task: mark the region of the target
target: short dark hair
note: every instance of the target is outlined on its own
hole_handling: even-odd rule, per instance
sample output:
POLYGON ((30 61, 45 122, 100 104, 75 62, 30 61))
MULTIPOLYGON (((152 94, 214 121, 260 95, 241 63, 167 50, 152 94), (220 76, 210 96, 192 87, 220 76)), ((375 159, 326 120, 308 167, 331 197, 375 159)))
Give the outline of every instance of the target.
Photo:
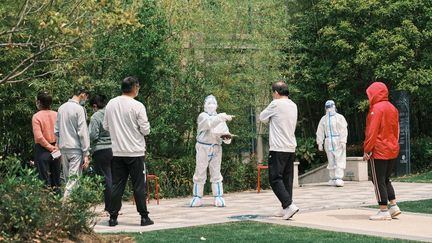
POLYGON ((286 83, 282 81, 279 81, 272 84, 272 92, 274 92, 276 91, 279 95, 284 96, 289 96, 289 91, 288 87, 286 83))
POLYGON ((141 85, 140 84, 138 78, 134 77, 127 77, 122 81, 121 85, 121 89, 123 93, 130 93, 132 91, 133 87, 141 85))
POLYGON ((89 102, 91 106, 96 105, 98 109, 101 109, 105 107, 107 103, 107 98, 106 96, 101 94, 97 94, 97 95, 91 97, 89 101, 89 102))
POLYGON ((88 95, 91 93, 83 86, 77 86, 74 90, 74 95, 78 96, 83 93, 87 94, 88 95))
POLYGON ((49 93, 45 91, 38 92, 37 99, 40 103, 40 107, 43 109, 49 109, 51 106, 52 102, 52 98, 49 94, 49 93))

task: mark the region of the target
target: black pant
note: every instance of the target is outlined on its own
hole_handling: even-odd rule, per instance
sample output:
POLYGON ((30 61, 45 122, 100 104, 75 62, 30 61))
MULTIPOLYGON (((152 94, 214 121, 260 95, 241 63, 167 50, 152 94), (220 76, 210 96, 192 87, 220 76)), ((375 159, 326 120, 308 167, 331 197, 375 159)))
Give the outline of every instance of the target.
POLYGON ((271 187, 273 191, 281 203, 284 209, 292 204, 292 199, 293 179, 294 175, 293 170, 293 166, 295 158, 295 153, 287 152, 282 152, 270 151, 269 158, 269 178, 271 187))
POLYGON ((387 205, 389 200, 395 200, 395 194, 394 189, 389 178, 390 178, 395 161, 396 160, 386 160, 370 159, 371 169, 372 181, 374 185, 376 197, 379 205, 387 205))
POLYGON ((112 162, 112 170, 113 188, 110 208, 109 212, 111 216, 117 217, 122 205, 122 198, 129 175, 131 176, 134 194, 137 210, 141 216, 146 217, 150 213, 147 211, 146 200, 146 184, 144 170, 145 166, 144 161, 144 157, 120 157, 114 156, 112 162))
POLYGON ((109 148, 108 149, 104 149, 95 151, 92 156, 95 162, 95 170, 96 174, 97 174, 104 177, 105 187, 104 193, 105 211, 109 211, 111 199, 112 189, 112 183, 111 164, 113 156, 112 150, 113 149, 109 148))
POLYGON ((44 181, 46 186, 53 189, 58 195, 60 192, 60 178, 61 166, 60 159, 53 159, 50 152, 43 147, 39 144, 35 144, 35 161, 40 179, 44 181))

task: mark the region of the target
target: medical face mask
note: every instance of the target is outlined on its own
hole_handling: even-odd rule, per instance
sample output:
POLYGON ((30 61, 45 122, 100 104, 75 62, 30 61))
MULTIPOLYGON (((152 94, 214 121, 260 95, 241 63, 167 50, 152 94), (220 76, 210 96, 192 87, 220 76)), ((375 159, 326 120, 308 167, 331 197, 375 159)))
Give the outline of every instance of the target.
POLYGON ((217 105, 215 104, 207 104, 205 107, 205 112, 211 115, 217 114, 216 113, 217 105))

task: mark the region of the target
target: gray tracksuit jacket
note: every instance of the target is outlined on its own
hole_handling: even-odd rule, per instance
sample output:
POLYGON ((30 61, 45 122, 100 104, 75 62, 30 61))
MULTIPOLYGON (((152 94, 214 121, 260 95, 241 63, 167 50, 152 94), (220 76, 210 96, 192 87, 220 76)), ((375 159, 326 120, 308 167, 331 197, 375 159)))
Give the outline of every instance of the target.
POLYGON ((111 148, 111 138, 109 132, 104 129, 103 126, 103 121, 105 113, 105 109, 101 109, 99 110, 93 114, 90 120, 89 130, 90 134, 88 135, 90 136, 91 148, 92 153, 97 152, 95 151, 111 148))
POLYGON ((85 156, 89 156, 89 151, 90 145, 88 129, 86 121, 86 113, 84 108, 77 102, 71 99, 59 107, 58 112, 57 119, 55 125, 54 132, 57 138, 58 147, 59 147, 62 153, 66 153, 81 154, 85 156))

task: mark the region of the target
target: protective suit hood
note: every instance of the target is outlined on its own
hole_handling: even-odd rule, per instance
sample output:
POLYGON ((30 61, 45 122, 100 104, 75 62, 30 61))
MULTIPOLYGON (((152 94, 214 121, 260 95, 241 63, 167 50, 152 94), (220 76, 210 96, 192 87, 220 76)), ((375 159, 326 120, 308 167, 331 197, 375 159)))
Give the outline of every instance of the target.
POLYGON ((335 102, 332 100, 327 100, 325 104, 325 109, 327 114, 328 112, 330 115, 334 115, 336 113, 336 109, 335 102))
POLYGON ((205 98, 204 106, 204 110, 207 114, 212 115, 216 115, 217 113, 216 111, 218 106, 217 103, 217 101, 215 97, 216 96, 210 95, 205 98))
POLYGON ((366 92, 369 100, 370 106, 372 106, 377 103, 383 101, 388 101, 388 89, 384 83, 380 82, 374 82, 367 88, 366 92))

